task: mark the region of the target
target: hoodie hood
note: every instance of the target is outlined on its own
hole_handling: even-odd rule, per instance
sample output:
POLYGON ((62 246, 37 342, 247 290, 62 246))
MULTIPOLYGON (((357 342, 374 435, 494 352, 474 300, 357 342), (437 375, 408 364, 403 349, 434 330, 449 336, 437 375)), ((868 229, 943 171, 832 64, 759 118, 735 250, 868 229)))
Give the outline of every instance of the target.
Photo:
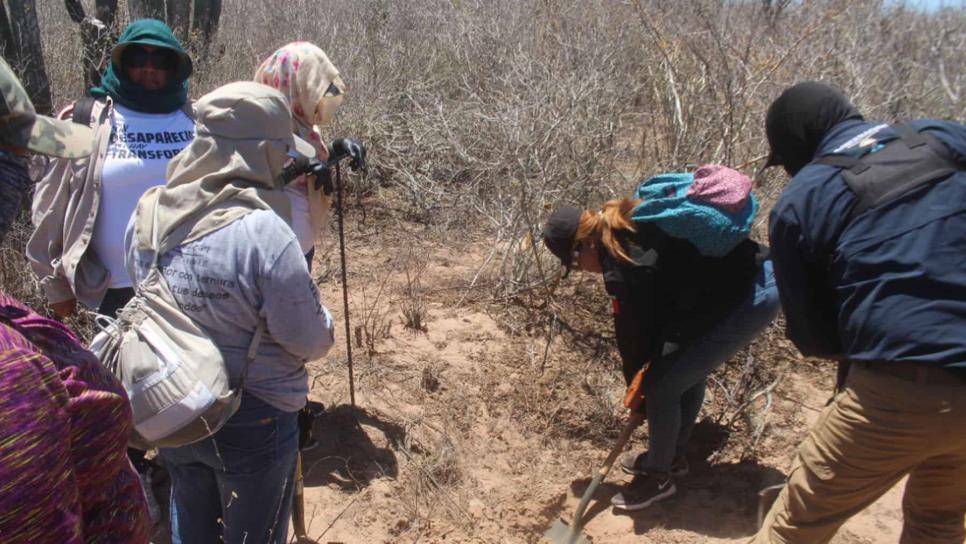
POLYGON ((193 64, 189 56, 168 26, 162 22, 154 19, 141 19, 131 23, 121 35, 111 54, 111 63, 102 75, 101 85, 89 89, 93 97, 111 97, 114 101, 136 111, 147 113, 170 113, 182 107, 188 99, 188 80, 193 70, 193 64), (146 45, 171 51, 176 55, 177 64, 170 80, 164 88, 151 92, 127 78, 122 67, 122 57, 124 50, 133 45, 146 45))
POLYGON ((288 199, 282 189, 285 183, 279 176, 289 159, 307 160, 315 155, 315 147, 294 135, 294 122, 286 98, 275 89, 253 82, 235 82, 219 88, 197 100, 196 136, 191 143, 170 161, 167 170, 167 185, 150 188, 139 201, 136 213, 138 249, 154 248, 154 237, 161 241, 182 225, 191 225, 182 243, 199 238, 224 226, 255 209, 271 209, 288 221, 290 214, 288 199))
POLYGON ((824 136, 836 125, 847 120, 863 120, 863 117, 849 100, 839 89, 823 83, 810 81, 797 84, 788 88, 770 105, 766 118, 766 133, 770 148, 770 154, 766 166, 782 165, 790 175, 794 175, 812 160, 824 136))

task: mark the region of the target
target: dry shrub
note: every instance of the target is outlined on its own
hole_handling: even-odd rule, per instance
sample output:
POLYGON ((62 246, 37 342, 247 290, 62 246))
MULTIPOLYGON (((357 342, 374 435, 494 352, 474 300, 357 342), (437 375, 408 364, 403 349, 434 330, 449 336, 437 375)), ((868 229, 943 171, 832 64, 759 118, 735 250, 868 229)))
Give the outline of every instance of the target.
POLYGON ((406 281, 401 299, 399 303, 403 319, 403 324, 406 328, 418 332, 427 332, 427 321, 429 316, 427 304, 425 298, 425 291, 420 279, 425 272, 428 263, 419 255, 415 246, 411 246, 403 267, 406 281))
POLYGON ((428 362, 422 369, 420 380, 420 386, 423 391, 429 394, 433 394, 439 390, 441 386, 441 375, 447 365, 438 361, 428 362))
POLYGON ((459 439, 466 433, 459 428, 460 412, 452 412, 442 419, 439 427, 423 419, 405 421, 405 438, 399 450, 408 462, 408 467, 400 476, 400 484, 393 489, 394 496, 403 508, 407 518, 394 529, 396 534, 409 530, 419 533, 429 528, 431 520, 443 518, 458 526, 470 523, 470 517, 465 509, 464 500, 458 493, 464 478, 462 464, 466 457, 459 439))
POLYGON ((755 458, 759 453, 760 445, 771 429, 773 410, 777 398, 784 394, 788 385, 787 380, 799 358, 790 343, 783 338, 784 320, 780 319, 761 334, 758 339, 709 376, 708 381, 708 391, 703 416, 728 431, 725 441, 716 447, 709 457, 709 461, 720 461, 755 458))
POLYGON ((364 286, 360 287, 362 302, 361 324, 355 326, 355 337, 356 347, 365 348, 367 354, 370 358, 377 353, 379 342, 391 336, 392 320, 391 311, 383 299, 386 295, 385 291, 388 285, 388 275, 378 286, 373 296, 372 291, 364 286))
MULTIPOLYGON (((551 294, 552 260, 534 239, 548 211, 562 200, 593 207, 605 199, 628 195, 639 176, 716 161, 753 171, 765 153, 763 118, 768 103, 788 84, 805 79, 825 80, 841 86, 869 118, 891 121, 925 115, 963 120, 966 115, 966 12, 960 8, 922 13, 885 0, 843 0, 732 2, 717 0, 594 2, 571 0, 496 0, 484 2, 357 0, 225 0, 220 33, 210 51, 198 60, 191 93, 196 97, 227 81, 250 78, 260 60, 280 45, 298 39, 313 41, 328 52, 349 83, 348 99, 335 127, 326 130, 326 136, 353 135, 370 147, 370 177, 350 179, 349 191, 374 195, 399 208, 409 219, 428 224, 442 233, 482 229, 492 241, 489 255, 479 264, 470 298, 511 302, 506 327, 526 336, 566 336, 565 345, 597 363, 562 367, 554 397, 533 396, 520 402, 557 426, 577 421, 605 422, 615 414, 601 390, 620 387, 613 375, 616 358, 606 328, 605 300, 599 291, 580 321, 571 316, 579 289, 551 294), (565 417, 550 417, 561 404, 574 411, 565 417)), ((82 94, 77 30, 57 2, 40 2, 39 11, 54 102, 61 105, 82 94)), ((724 388, 733 392, 726 414, 772 382, 775 353, 767 346, 727 367, 724 388)), ((24 226, 3 245, 3 288, 38 306, 36 287, 21 260, 24 226)), ((757 191, 764 205, 755 230, 762 235, 768 208, 783 188, 785 177, 777 172, 757 177, 757 191)), ((386 334, 387 319, 370 311, 363 321, 369 350, 386 334)), ((580 423, 569 432, 590 431, 580 423)))
POLYGON ((10 231, 6 235, 4 242, 0 249, 0 284, 5 293, 33 307, 42 307, 44 300, 40 286, 31 272, 25 254, 24 249, 31 232, 28 213, 24 212, 19 220, 14 223, 10 231))

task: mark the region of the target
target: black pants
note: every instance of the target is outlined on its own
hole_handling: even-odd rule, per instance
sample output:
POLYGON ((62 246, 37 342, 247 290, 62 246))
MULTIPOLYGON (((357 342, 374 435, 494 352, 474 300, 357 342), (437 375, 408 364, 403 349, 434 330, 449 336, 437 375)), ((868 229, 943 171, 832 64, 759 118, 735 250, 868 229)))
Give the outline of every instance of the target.
POLYGON ((134 295, 134 289, 129 287, 117 288, 108 289, 98 309, 98 313, 112 317, 116 317, 117 313, 134 295))
MULTIPOLYGON (((98 313, 111 317, 115 317, 120 309, 124 307, 129 300, 134 296, 134 288, 115 288, 108 289, 98 309, 98 313)), ((146 452, 132 448, 128 448, 128 456, 135 468, 140 473, 146 469, 148 463, 145 458, 146 452)))
POLYGON ((313 246, 308 252, 304 254, 308 267, 309 271, 312 272, 313 263, 315 252, 315 247, 313 246))

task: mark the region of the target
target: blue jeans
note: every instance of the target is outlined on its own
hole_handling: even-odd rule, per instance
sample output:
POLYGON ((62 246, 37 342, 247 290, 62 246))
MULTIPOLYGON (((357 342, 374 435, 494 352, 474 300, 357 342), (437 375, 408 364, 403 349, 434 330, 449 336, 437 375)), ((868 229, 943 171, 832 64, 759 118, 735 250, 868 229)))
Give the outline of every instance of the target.
POLYGON ((683 455, 704 399, 707 376, 752 341, 776 316, 780 306, 771 260, 766 260, 762 265, 755 283, 754 292, 732 313, 716 325, 706 334, 655 360, 650 370, 658 378, 645 381, 645 398, 649 431, 649 446, 645 468, 648 473, 659 475, 668 474, 675 456, 683 455))
POLYGON ((297 412, 283 412, 249 394, 243 394, 240 408, 216 434, 201 442, 177 448, 163 448, 159 451, 171 476, 171 530, 173 544, 186 544, 222 542, 229 544, 275 543, 282 544, 286 541, 293 493, 294 473, 298 437, 297 412))

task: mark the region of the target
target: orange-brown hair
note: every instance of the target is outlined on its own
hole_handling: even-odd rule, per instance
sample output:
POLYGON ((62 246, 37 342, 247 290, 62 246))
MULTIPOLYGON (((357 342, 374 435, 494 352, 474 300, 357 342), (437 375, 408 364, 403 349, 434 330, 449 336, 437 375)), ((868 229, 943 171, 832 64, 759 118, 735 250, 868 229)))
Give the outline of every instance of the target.
POLYGON ((598 239, 610 254, 620 260, 631 263, 631 260, 617 239, 616 234, 622 231, 629 232, 637 232, 630 218, 632 210, 642 201, 629 199, 614 199, 603 204, 600 212, 583 211, 574 239, 575 245, 579 244, 588 238, 598 239))

